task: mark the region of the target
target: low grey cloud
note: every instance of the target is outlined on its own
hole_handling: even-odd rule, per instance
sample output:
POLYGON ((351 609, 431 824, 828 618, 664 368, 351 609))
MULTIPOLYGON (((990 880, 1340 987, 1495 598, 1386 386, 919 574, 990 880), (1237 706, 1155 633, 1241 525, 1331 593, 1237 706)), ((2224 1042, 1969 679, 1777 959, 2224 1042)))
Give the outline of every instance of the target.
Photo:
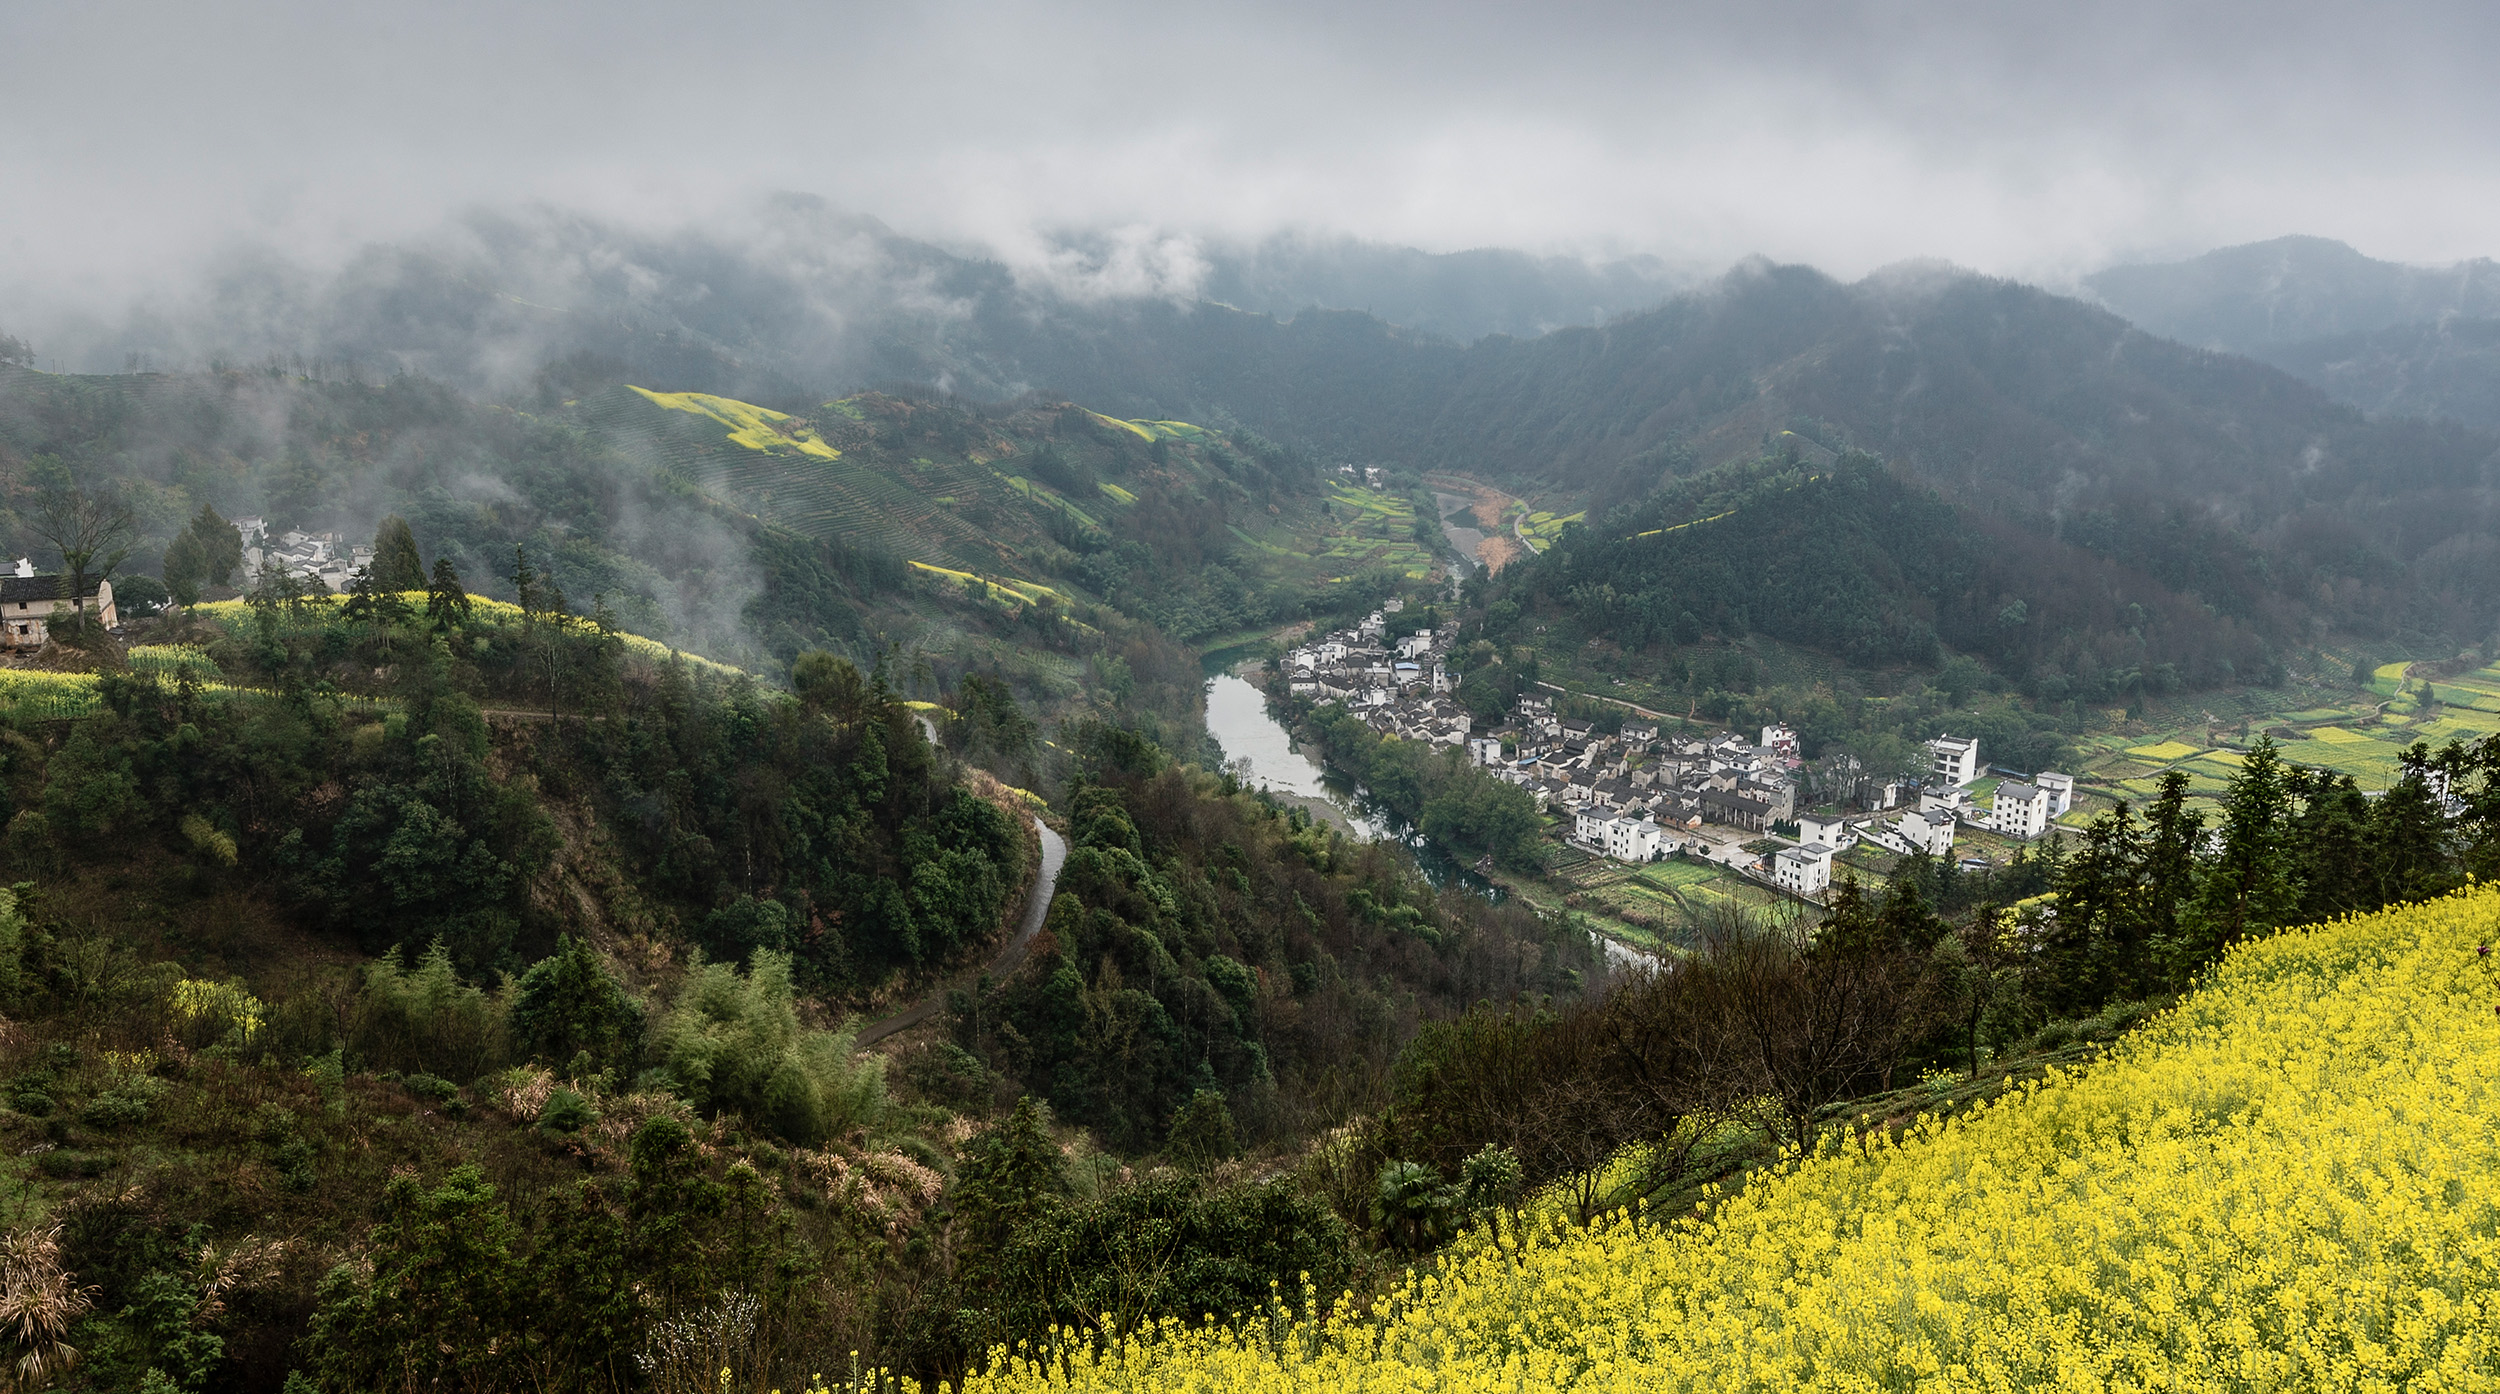
POLYGON ((249 245, 339 266, 369 242, 432 234, 474 208, 560 207, 649 229, 735 226, 786 190, 1006 261, 1030 279, 1076 294, 1188 292, 1207 246, 1299 229, 1417 245, 1654 255, 1700 269, 1759 253, 1851 274, 1915 255, 2052 281, 2123 255, 2178 253, 2297 230, 2344 238, 2376 255, 2425 262, 2491 253, 2500 205, 2500 91, 2484 68, 2500 44, 2500 9, 2485 5, 1851 3, 1444 5, 602 3, 380 5, 288 0, 203 5, 21 0, 0 10, 0 294, 23 304, 110 306, 249 245))

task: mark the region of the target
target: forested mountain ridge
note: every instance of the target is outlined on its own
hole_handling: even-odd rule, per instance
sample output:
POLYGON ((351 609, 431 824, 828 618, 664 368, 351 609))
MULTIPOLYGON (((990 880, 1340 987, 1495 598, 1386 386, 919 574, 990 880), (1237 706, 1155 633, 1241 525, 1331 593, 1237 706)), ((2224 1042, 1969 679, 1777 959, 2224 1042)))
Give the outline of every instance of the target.
POLYGON ((786 413, 728 397, 549 378, 525 405, 487 404, 415 375, 374 382, 270 370, 76 377, 0 364, 0 540, 21 555, 45 552, 26 519, 47 487, 118 490, 133 508, 134 531, 121 574, 149 573, 202 507, 363 542, 382 516, 401 515, 480 592, 511 599, 515 547, 579 613, 604 605, 622 627, 769 674, 807 648, 842 651, 867 667, 890 647, 902 669, 944 686, 970 670, 1000 673, 1047 708, 1112 699, 1185 714, 1195 702, 1195 678, 1171 644, 1291 618, 1430 564, 1411 498, 1343 487, 1306 457, 1255 436, 1172 421, 1126 422, 1047 398, 989 406, 937 395, 859 394, 786 413))
MULTIPOLYGON (((137 667, 99 630, 65 653, 94 672, 9 670, 0 697, 0 1117, 37 1223, 19 1286, 69 1282, 53 1326, 10 1336, 76 1389, 367 1389, 443 1382, 608 1391, 645 1388, 678 1323, 732 1321, 736 1364, 783 1387, 858 1350, 921 1370, 958 1372, 993 1341, 1030 1338, 1102 1294, 1162 1316, 1252 1303, 1306 1270, 1333 1284, 1364 1258, 1344 1224, 1301 1188, 1217 1168, 1247 1146, 1287 1155, 1370 1101, 1415 1025, 1478 1000, 1573 993, 1603 965, 1580 926, 1432 890, 1386 847, 1359 847, 1107 724, 1079 723, 1059 794, 1075 849, 1024 970, 958 995, 930 1030, 857 1053, 839 1015, 925 995, 986 956, 1031 883, 1033 802, 965 763, 1028 760, 1036 732, 992 681, 968 676, 941 711, 826 653, 801 655, 785 693, 561 612, 532 576, 517 608, 466 594, 443 571, 430 591, 315 597, 287 585, 135 624, 137 667), (984 1191, 999 1115, 1028 1093, 1121 1153, 1108 1158, 1074 1134, 1083 1195, 1057 1185, 1042 1206, 984 1191), (1036 1312, 1030 1281, 1106 1244, 1147 1216, 1189 1261, 1168 1273, 1108 1273, 1081 1298, 1055 1288, 1036 1312), (1133 1186, 1123 1156, 1171 1165, 1133 1186)), ((1015 1135, 1062 1156, 1029 1106, 1015 1135)))
POLYGON ((1977 656, 2050 706, 2073 698, 2100 701, 2131 692, 2271 681, 2271 654, 2255 627, 2063 541, 2028 536, 1957 509, 1934 489, 1891 472, 1871 456, 1854 451, 1820 467, 1774 458, 1703 472, 1569 530, 1548 552, 1505 570, 1488 593, 1504 639, 1524 639, 1522 619, 1563 608, 1575 629, 1634 651, 1756 632, 1826 652, 1865 668, 1933 667, 1951 650, 1977 656))
POLYGON ((2285 639, 2314 623, 2479 636, 2494 619, 2500 561, 2481 524, 2494 505, 2490 471, 2500 438, 2453 425, 2371 420, 2274 368, 2148 336, 2105 311, 2034 288, 1933 267, 1905 267, 1847 286, 1808 268, 1756 265, 1648 313, 1523 341, 1496 337, 1463 348, 1416 337, 1359 314, 1302 315, 1288 323, 1200 307, 1125 311, 1122 361, 1092 353, 1069 361, 1064 376, 1111 393, 1122 379, 1322 451, 1471 472, 1521 487, 1576 491, 1603 504, 1640 497, 1666 478, 1759 452, 1788 432, 1817 459, 1854 445, 1881 455, 2008 539, 2057 538, 2285 639))

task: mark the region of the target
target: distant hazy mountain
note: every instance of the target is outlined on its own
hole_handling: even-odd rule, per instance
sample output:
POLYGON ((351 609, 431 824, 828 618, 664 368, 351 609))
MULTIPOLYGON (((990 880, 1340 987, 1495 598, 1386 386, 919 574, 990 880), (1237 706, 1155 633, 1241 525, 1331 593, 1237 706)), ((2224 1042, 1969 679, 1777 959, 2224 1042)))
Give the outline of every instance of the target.
POLYGON ((1696 279, 1651 256, 1602 263, 1493 248, 1435 255, 1399 245, 1288 235, 1269 239, 1245 251, 1216 251, 1209 256, 1210 272, 1200 290, 1205 299, 1286 317, 1307 309, 1357 309, 1401 326, 1466 342, 1492 334, 1532 337, 1559 327, 1596 324, 1620 314, 1651 308, 1696 279))
POLYGON ((732 226, 656 234, 549 209, 475 213, 423 240, 371 246, 336 269, 316 272, 272 252, 231 257, 182 299, 150 303, 116 324, 0 327, 35 339, 43 356, 81 371, 301 362, 372 377, 414 372, 490 396, 528 395, 548 376, 567 393, 629 379, 797 408, 866 384, 933 385, 981 398, 1010 398, 1032 385, 1017 355, 1000 353, 1042 324, 1083 325, 1126 296, 1173 303, 1197 299, 1287 317, 1310 309, 1355 310, 1462 344, 1492 334, 1527 336, 1652 307, 1692 281, 1652 258, 1597 263, 1499 250, 1439 254, 1358 240, 1283 236, 1245 247, 1187 248, 1174 265, 1126 278, 1103 271, 1118 250, 1071 243, 1049 249, 1067 264, 1021 274, 1003 263, 903 236, 877 221, 791 196, 732 226))
MULTIPOLYGON (((1322 457, 1464 471, 1608 505, 1717 464, 1793 448, 1811 465, 1858 445, 1945 497, 1998 557, 2035 559, 2038 584, 2092 585, 2152 615, 2187 597, 2234 624, 2233 664, 2330 627, 2482 639, 2500 619, 2500 436, 2449 425, 2373 419, 2265 363, 2157 337, 2085 302, 1936 265, 1901 266, 1848 285, 1810 269, 1756 263, 1644 310, 1623 310, 1656 267, 1561 264, 1500 252, 1447 257, 1342 243, 1273 243, 1151 282, 1015 271, 795 199, 736 232, 647 236, 552 213, 478 220, 424 248, 377 248, 336 275, 315 276, 277 264, 235 266, 198 304, 166 307, 66 355, 73 362, 350 361, 365 380, 411 372, 549 415, 622 384, 720 393, 804 416, 856 388, 899 383, 993 403, 1036 392, 1121 417, 1244 427, 1322 457), (1583 299, 1605 320, 1525 337, 1474 328, 1541 324, 1583 299)), ((2447 282, 2361 259, 2348 289, 2330 296, 2306 270, 2277 280, 2275 325, 2342 326, 2346 340, 2295 339, 2268 349, 2345 398, 2385 413, 2458 416, 2500 353, 2463 315, 2486 291, 2483 270, 2462 268, 2447 282), (2447 328, 2430 336, 2381 322, 2426 305, 2446 305, 2447 328)), ((2105 616, 2086 624, 2119 667, 2134 644, 2105 616)), ((2329 244, 2302 244, 2297 265, 2349 266, 2329 244)), ((2179 646, 2222 642, 2183 627, 2179 646)))
POLYGON ((2500 263, 2480 258, 2445 267, 2416 267, 2372 259, 2340 242, 2311 237, 2287 237, 2220 250, 2180 263, 2114 267, 2086 278, 2086 285, 2104 304, 2149 331, 2196 345, 2244 353, 2283 368, 2372 413, 2451 419, 2483 426, 2500 426, 2500 263))
POLYGON ((2115 266, 2084 278, 2086 287, 2110 308, 2146 330, 2190 344, 2252 354, 2303 341, 2356 334, 2459 316, 2481 318, 2500 316, 2500 263, 2481 258, 2445 267, 2418 267, 2372 259, 2338 240, 2291 236, 2214 251, 2180 263, 2115 266))
POLYGON ((2449 419, 2486 428, 2500 429, 2500 318, 2453 317, 2427 323, 2406 324, 2371 332, 2303 341, 2267 349, 2259 356, 2374 414, 2449 419))

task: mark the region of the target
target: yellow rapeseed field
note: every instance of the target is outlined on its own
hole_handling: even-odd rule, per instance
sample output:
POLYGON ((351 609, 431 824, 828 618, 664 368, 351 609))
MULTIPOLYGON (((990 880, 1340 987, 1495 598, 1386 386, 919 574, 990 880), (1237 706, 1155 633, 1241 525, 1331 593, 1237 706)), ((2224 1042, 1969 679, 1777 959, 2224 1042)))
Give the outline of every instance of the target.
POLYGON ((2500 994, 2477 947, 2500 936, 2500 890, 2475 889, 2423 906, 2283 934, 2235 950, 2199 992, 2085 1071, 2017 1092, 1966 1118, 1920 1124, 1899 1142, 1847 1143, 1759 1176, 1704 1219, 1626 1219, 1583 1232, 1557 1227, 1519 1247, 1472 1240, 1369 1311, 1301 1325, 1280 1317, 1195 1330, 1167 1328, 1113 1349, 1001 1362, 966 1392, 1133 1391, 1820 1390, 2456 1390, 2500 1388, 2500 994))

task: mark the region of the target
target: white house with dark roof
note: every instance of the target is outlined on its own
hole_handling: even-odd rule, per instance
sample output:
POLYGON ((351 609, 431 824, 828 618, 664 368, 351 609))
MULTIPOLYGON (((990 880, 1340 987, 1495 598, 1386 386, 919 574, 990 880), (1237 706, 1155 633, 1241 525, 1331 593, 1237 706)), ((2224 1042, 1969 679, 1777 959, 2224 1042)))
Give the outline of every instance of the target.
POLYGON ((1781 887, 1797 895, 1811 897, 1820 895, 1830 884, 1833 849, 1819 843, 1809 842, 1798 847, 1782 849, 1773 857, 1773 880, 1781 887))
POLYGON ((93 615, 108 629, 119 624, 110 581, 100 576, 87 578, 85 591, 74 604, 69 594, 71 580, 67 575, 35 572, 30 559, 22 558, 15 563, 14 574, 0 577, 0 643, 9 648, 39 648, 50 640, 49 625, 75 611, 93 615))
POLYGON ((2046 790, 2034 784, 2009 779, 2001 782, 1995 790, 1989 824, 1996 831, 2004 835, 2028 840, 2040 836, 2047 828, 2054 800, 2046 790))
POLYGON ((1927 742, 1933 758, 1932 767, 1934 778, 1953 787, 1965 786, 1975 782, 1982 776, 1977 739, 1956 739, 1946 735, 1927 742))

